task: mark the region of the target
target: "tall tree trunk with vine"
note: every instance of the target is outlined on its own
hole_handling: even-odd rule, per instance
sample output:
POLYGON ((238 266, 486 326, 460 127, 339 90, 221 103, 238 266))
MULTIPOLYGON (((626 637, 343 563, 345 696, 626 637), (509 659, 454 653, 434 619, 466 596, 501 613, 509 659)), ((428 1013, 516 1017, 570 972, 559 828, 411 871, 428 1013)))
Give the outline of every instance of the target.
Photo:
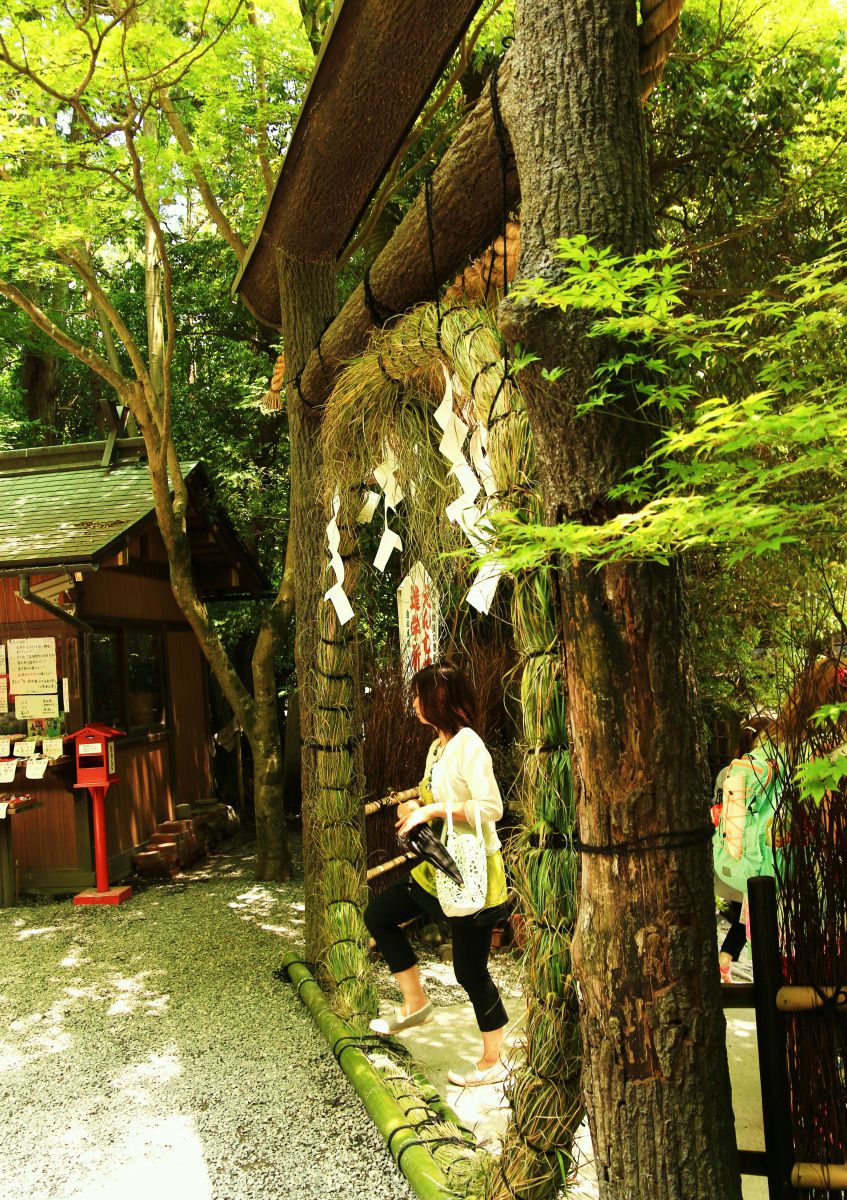
POLYGON ((281 328, 285 349, 287 406, 289 421, 290 470, 290 515, 289 540, 293 545, 295 608, 295 653, 302 751, 302 800, 306 928, 306 957, 314 962, 319 956, 321 919, 319 893, 321 859, 314 832, 314 683, 318 630, 317 612, 326 557, 326 544, 324 507, 320 493, 321 457, 319 441, 320 418, 303 403, 297 382, 308 357, 330 319, 337 313, 338 301, 334 263, 304 263, 277 249, 277 265, 281 306, 281 328))
MULTIPOLYGON (((717 970, 711 859, 705 838, 707 781, 698 732, 699 708, 689 661, 685 597, 679 565, 618 563, 600 568, 568 559, 557 564, 558 604, 569 700, 569 722, 580 839, 583 844, 581 897, 574 958, 581 989, 581 1016, 586 1063, 584 1081, 600 1194, 604 1200, 738 1200, 740 1189, 717 970)), ((627 254, 655 243, 638 81, 637 14, 634 0, 576 0, 564 6, 544 0, 520 0, 512 61, 516 87, 503 106, 522 184, 522 278, 556 279, 556 239, 579 234, 627 254)), ((501 307, 500 324, 510 346, 518 344, 539 357, 520 377, 538 453, 547 522, 596 523, 615 511, 608 490, 648 454, 657 427, 634 394, 620 394, 615 406, 576 416, 603 351, 578 311, 561 313, 511 296, 501 307), (556 380, 541 373, 554 366, 566 368, 556 380)))
MULTIPOLYGON (((275 660, 292 615, 290 572, 273 603, 263 608, 252 660, 253 692, 252 702, 240 704, 234 711, 248 739, 252 753, 254 786, 253 790, 257 848, 256 876, 262 880, 284 880, 290 877, 290 856, 285 829, 282 778, 283 750, 278 718, 275 660)), ((169 370, 167 350, 166 309, 163 294, 165 275, 170 266, 157 233, 158 214, 154 211, 147 217, 145 229, 145 302, 147 329, 147 361, 151 386, 161 409, 166 387, 166 374, 169 370)), ((180 553, 169 556, 172 579, 176 573, 180 576, 174 595, 189 597, 193 591, 190 557, 180 553)), ((157 127, 156 117, 150 112, 144 119, 145 134, 154 141, 157 127)), ((164 108, 171 124, 179 119, 166 94, 164 108)), ((197 634, 202 647, 206 651, 206 633, 205 628, 197 634)), ((178 124, 177 135, 185 132, 178 124)), ((210 619, 204 609, 206 623, 210 619)))

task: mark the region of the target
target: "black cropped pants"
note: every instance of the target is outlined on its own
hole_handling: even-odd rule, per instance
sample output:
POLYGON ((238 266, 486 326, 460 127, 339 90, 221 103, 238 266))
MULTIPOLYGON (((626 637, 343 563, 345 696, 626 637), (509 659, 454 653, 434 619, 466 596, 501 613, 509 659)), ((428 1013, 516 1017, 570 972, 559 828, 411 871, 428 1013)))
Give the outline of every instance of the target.
POLYGON ((497 987, 487 970, 493 924, 480 922, 480 914, 474 917, 446 918, 436 899, 413 881, 395 885, 374 897, 367 907, 364 916, 365 923, 392 972, 396 974, 416 965, 418 959, 400 925, 424 914, 448 920, 451 932, 454 970, 457 983, 465 990, 473 1007, 480 1032, 494 1031, 506 1025, 508 1017, 497 987))

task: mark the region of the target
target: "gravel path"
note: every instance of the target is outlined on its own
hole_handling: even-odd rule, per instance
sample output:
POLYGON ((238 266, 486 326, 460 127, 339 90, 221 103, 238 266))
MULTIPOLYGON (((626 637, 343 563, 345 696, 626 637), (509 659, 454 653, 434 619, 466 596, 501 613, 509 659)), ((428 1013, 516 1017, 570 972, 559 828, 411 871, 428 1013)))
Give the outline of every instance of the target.
POLYGON ((142 886, 123 907, 74 909, 68 901, 24 901, 20 908, 0 909, 0 1104, 6 1132, 0 1163, 0 1199, 9 1200, 250 1200, 403 1200, 414 1195, 386 1152, 383 1141, 292 988, 273 977, 285 952, 301 942, 302 884, 255 884, 249 848, 244 846, 171 883, 142 886))

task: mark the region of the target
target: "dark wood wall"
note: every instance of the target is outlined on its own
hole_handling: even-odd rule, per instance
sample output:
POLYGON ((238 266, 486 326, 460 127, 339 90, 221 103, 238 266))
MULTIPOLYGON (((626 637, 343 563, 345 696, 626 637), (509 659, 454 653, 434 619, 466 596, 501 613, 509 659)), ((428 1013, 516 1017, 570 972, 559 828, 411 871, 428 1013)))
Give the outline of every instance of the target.
MULTIPOLYGON (((200 649, 171 592, 161 537, 155 529, 76 585, 77 614, 96 629, 113 627, 157 629, 160 633, 164 657, 164 683, 167 718, 165 730, 117 739, 117 764, 120 782, 111 786, 106 798, 110 873, 114 879, 128 871, 132 852, 146 841, 159 822, 172 818, 176 802, 194 803, 212 794, 206 666, 200 649)), ((20 890, 73 890, 93 882, 88 793, 73 789, 72 765, 68 758, 48 768, 43 781, 28 780, 19 766, 14 785, 3 786, 0 792, 29 792, 41 801, 41 808, 22 814, 13 821, 13 853, 17 862, 20 890)), ((62 640, 63 653, 69 640, 76 644, 79 656, 82 693, 85 678, 84 639, 74 628, 16 597, 17 580, 0 579, 0 642, 14 637, 51 636, 62 640)), ((70 731, 84 724, 82 695, 71 698, 70 731)))

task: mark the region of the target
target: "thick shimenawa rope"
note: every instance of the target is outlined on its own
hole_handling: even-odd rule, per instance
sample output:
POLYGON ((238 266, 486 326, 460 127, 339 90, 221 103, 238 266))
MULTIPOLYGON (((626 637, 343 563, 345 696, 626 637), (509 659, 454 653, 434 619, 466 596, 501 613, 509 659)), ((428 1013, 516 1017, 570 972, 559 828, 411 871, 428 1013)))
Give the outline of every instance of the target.
MULTIPOLYGON (((522 794, 524 825, 513 860, 530 937, 525 962, 529 1006, 526 1038, 527 1060, 509 1088, 516 1119, 508 1132, 501 1168, 490 1173, 485 1184, 493 1198, 517 1193, 530 1200, 554 1196, 563 1183, 575 1131, 581 1118, 581 1046, 570 958, 571 931, 576 909, 577 852, 573 846, 573 798, 566 741, 564 690, 549 572, 534 572, 514 580, 513 622, 522 661, 521 688, 525 749, 522 794), (556 848, 530 844, 530 838, 541 830, 557 838, 556 848)), ((398 460, 398 479, 415 484, 415 500, 407 509, 407 551, 445 572, 455 570, 455 560, 438 557, 455 544, 442 511, 455 493, 437 450, 438 431, 431 416, 444 394, 444 368, 452 377, 463 418, 470 424, 484 423, 496 399, 498 419, 489 425, 489 451, 499 499, 509 508, 519 501, 531 520, 540 513, 529 424, 515 382, 504 375, 502 345, 491 311, 457 306, 439 311, 433 305, 414 311, 375 337, 369 351, 346 370, 329 401, 323 428, 323 455, 327 471, 326 495, 362 480, 388 444, 398 460)))

